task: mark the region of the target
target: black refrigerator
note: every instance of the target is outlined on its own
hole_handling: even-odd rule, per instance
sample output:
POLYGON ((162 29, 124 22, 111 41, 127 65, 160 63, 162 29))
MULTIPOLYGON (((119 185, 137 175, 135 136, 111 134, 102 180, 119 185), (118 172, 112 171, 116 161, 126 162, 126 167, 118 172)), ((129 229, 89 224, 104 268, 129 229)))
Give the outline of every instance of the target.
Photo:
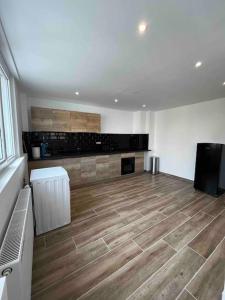
POLYGON ((196 164, 195 169, 195 173, 194 188, 202 191, 214 196, 219 196, 224 192, 225 188, 225 145, 221 144, 209 143, 198 143, 197 146, 196 164))

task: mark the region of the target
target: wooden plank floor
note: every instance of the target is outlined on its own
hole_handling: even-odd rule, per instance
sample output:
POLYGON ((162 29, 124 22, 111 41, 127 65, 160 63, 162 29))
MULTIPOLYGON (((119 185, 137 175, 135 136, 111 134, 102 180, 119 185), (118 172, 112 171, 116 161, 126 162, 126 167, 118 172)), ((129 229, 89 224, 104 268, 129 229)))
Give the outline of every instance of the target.
POLYGON ((36 238, 34 248, 32 294, 32 300, 69 300, 76 299, 115 300, 130 299, 182 300, 187 299, 215 300, 220 299, 225 279, 225 195, 217 199, 210 196, 194 190, 191 183, 183 180, 163 175, 152 176, 146 173, 136 176, 129 176, 106 182, 79 188, 71 191, 72 224, 36 238))

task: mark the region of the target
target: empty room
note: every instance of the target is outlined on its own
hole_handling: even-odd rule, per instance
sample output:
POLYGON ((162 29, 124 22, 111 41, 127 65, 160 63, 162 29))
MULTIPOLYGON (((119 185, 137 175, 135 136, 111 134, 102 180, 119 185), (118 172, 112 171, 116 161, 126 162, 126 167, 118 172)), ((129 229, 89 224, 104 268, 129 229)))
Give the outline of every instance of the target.
POLYGON ((0 300, 225 300, 225 0, 50 0, 0 0, 0 300))

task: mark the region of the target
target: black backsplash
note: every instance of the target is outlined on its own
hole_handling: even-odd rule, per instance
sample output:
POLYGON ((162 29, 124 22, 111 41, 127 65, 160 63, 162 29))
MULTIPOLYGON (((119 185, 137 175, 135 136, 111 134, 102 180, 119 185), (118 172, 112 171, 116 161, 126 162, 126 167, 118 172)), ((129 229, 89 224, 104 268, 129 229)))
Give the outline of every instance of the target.
POLYGON ((23 132, 23 138, 24 152, 28 153, 29 160, 32 158, 32 146, 40 146, 41 143, 48 143, 48 153, 52 156, 66 156, 79 154, 98 153, 111 153, 121 151, 135 151, 148 150, 148 134, 109 134, 101 133, 103 134, 93 133, 78 133, 56 132, 23 132))

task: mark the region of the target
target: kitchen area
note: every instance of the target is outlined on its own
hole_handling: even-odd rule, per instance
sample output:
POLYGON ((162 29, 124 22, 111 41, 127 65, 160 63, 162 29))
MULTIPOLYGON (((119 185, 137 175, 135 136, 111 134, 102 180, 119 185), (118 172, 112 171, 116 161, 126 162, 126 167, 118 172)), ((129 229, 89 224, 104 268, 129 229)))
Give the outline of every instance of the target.
POLYGON ((79 112, 35 107, 31 107, 31 131, 27 132, 23 132, 23 144, 24 150, 28 155, 28 164, 29 170, 52 167, 61 166, 67 171, 70 179, 70 186, 74 187, 92 183, 99 181, 117 177, 128 174, 144 172, 144 154, 148 149, 148 134, 125 134, 101 133, 101 114, 79 112))

